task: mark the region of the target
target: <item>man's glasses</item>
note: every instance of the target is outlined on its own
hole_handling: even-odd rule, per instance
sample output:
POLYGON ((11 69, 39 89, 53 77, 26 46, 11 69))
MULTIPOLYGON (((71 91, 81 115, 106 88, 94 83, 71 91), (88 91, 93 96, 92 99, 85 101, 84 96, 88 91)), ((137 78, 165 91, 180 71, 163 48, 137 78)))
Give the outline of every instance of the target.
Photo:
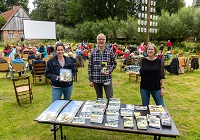
POLYGON ((101 38, 100 38, 97 40, 106 40, 101 38))

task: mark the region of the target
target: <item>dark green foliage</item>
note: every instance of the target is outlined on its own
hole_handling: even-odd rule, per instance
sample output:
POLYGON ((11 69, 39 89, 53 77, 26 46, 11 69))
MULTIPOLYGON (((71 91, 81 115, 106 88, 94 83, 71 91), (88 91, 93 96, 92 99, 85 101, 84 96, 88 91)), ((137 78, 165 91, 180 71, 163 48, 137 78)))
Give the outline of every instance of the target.
POLYGON ((2 16, 0 14, 0 28, 6 23, 6 19, 2 16))

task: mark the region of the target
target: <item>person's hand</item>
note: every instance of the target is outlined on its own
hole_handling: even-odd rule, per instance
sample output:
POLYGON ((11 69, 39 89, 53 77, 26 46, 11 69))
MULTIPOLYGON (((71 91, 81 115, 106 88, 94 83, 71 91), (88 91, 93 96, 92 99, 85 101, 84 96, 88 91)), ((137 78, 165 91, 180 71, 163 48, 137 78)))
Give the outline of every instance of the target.
POLYGON ((103 74, 105 75, 108 75, 109 73, 109 71, 107 70, 106 71, 105 70, 103 74))
POLYGON ((89 83, 91 87, 94 87, 94 83, 92 82, 89 83))
POLYGON ((162 98, 164 95, 164 88, 161 88, 161 91, 160 94, 162 98))

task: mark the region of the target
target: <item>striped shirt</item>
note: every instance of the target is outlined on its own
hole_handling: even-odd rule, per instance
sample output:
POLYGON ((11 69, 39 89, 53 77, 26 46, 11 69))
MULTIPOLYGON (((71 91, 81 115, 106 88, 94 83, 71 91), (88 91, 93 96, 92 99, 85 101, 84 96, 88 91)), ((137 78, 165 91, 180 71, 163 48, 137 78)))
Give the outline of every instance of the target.
POLYGON ((90 82, 99 83, 103 83, 111 81, 112 75, 111 77, 111 72, 116 68, 117 64, 115 58, 115 56, 112 50, 108 48, 105 48, 103 52, 101 53, 96 46, 91 52, 90 59, 89 57, 88 70, 89 78, 90 82), (102 68, 102 62, 107 64, 107 69, 109 72, 109 74, 107 75, 105 75, 101 72, 102 68))

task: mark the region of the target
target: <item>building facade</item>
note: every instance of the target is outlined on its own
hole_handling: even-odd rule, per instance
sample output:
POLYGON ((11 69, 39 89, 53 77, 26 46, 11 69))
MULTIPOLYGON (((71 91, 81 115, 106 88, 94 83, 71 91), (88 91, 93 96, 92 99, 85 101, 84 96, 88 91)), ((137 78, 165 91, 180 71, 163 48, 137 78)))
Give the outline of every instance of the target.
POLYGON ((7 21, 5 25, 0 29, 1 36, 0 36, 2 41, 7 41, 12 40, 23 41, 24 39, 24 33, 23 20, 30 20, 30 18, 26 11, 20 6, 13 6, 13 8, 12 9, 1 14, 6 20, 7 21))

